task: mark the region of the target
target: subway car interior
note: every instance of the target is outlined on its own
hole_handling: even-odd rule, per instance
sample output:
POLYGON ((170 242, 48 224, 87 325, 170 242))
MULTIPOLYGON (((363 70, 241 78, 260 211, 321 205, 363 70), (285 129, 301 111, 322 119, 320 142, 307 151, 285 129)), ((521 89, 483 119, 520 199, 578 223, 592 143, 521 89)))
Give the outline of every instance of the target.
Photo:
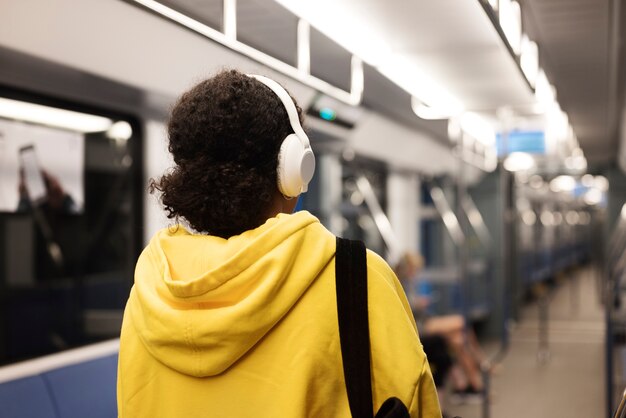
POLYGON ((168 150, 167 122, 176 99, 195 84, 226 68, 268 76, 282 84, 299 103, 316 161, 315 175, 294 210, 311 212, 333 235, 362 241, 394 268, 407 262, 414 269, 408 281, 399 275, 416 323, 432 371, 444 416, 511 418, 522 417, 623 417, 626 394, 626 259, 626 3, 620 0, 365 0, 0 0, 0 417, 117 417, 116 387, 120 330, 138 258, 156 231, 174 225, 149 185, 175 165, 168 150), (460 344, 431 349, 427 337, 451 322, 459 325, 460 344), (444 351, 453 364, 445 373, 434 360, 444 351), (463 358, 469 354, 472 364, 466 369, 463 358))

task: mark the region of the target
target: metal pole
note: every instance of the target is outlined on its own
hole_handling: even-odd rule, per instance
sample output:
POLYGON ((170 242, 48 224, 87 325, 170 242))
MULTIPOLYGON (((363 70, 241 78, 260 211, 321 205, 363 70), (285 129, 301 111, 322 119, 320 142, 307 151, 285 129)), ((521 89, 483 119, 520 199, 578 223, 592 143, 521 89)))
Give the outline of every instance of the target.
POLYGON ((605 337, 605 353, 606 375, 606 412, 608 417, 610 418, 613 408, 614 382, 613 384, 614 376, 613 341, 613 325, 611 317, 614 297, 614 280, 609 269, 606 269, 606 282, 605 315, 606 326, 605 337))
POLYGON ((548 362, 551 355, 549 347, 549 293, 547 289, 544 285, 541 285, 540 290, 541 293, 539 301, 539 342, 537 354, 537 359, 540 364, 544 364, 548 362))
POLYGON ((463 202, 467 193, 467 187, 465 179, 464 140, 464 133, 459 138, 458 145, 458 162, 456 204, 456 215, 462 235, 458 248, 459 266, 458 265, 459 284, 461 295, 461 304, 462 314, 464 318, 465 326, 467 327, 469 313, 468 270, 468 255, 467 232, 468 234, 467 220, 464 214, 463 202))
POLYGON ((512 230, 512 223, 513 213, 511 193, 512 193, 511 186, 512 175, 502 167, 500 175, 500 182, 502 197, 502 232, 501 237, 502 259, 501 263, 502 281, 502 319, 501 323, 502 341, 502 356, 508 349, 509 343, 508 326, 511 310, 512 297, 511 292, 513 288, 512 283, 514 273, 512 267, 512 241, 513 237, 512 230))

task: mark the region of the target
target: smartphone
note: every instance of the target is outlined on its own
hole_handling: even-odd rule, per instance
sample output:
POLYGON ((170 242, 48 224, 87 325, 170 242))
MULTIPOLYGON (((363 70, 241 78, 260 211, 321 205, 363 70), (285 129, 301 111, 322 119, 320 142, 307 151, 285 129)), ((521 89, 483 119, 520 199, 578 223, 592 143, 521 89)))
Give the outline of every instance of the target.
POLYGON ((33 144, 26 146, 20 147, 19 151, 21 167, 24 173, 25 185, 31 202, 37 204, 45 200, 47 194, 43 176, 33 144))

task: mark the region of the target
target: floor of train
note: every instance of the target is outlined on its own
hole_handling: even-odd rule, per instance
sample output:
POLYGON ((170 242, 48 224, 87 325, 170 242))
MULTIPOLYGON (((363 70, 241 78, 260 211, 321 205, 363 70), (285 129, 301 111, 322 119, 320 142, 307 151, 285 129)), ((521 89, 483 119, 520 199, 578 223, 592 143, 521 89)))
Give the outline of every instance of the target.
MULTIPOLYGON (((451 396, 444 397, 442 404, 445 413, 452 417, 456 415, 467 418, 488 416, 492 418, 511 418, 600 417, 605 416, 605 352, 604 344, 605 326, 603 309, 599 302, 595 277, 590 267, 570 273, 569 278, 553 289, 549 297, 548 341, 549 359, 543 362, 537 360, 540 341, 539 303, 533 302, 523 309, 520 320, 511 333, 511 346, 499 370, 492 378, 492 390, 489 415, 485 415, 482 404, 451 405, 451 396)), ((487 352, 497 347, 486 347, 487 352)))

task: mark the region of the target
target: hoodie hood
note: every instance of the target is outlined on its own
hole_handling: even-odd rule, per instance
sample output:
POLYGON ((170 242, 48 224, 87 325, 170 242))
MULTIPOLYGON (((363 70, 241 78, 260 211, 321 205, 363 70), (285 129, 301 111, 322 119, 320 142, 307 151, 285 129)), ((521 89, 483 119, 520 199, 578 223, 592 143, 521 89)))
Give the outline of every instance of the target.
POLYGON ((280 214, 259 227, 228 239, 191 233, 182 226, 160 230, 152 239, 138 260, 135 276, 135 282, 128 304, 129 318, 146 349, 160 362, 184 374, 199 377, 216 375, 225 371, 259 342, 297 302, 333 258, 335 250, 335 237, 322 226, 317 219, 306 211, 293 214, 280 214))

